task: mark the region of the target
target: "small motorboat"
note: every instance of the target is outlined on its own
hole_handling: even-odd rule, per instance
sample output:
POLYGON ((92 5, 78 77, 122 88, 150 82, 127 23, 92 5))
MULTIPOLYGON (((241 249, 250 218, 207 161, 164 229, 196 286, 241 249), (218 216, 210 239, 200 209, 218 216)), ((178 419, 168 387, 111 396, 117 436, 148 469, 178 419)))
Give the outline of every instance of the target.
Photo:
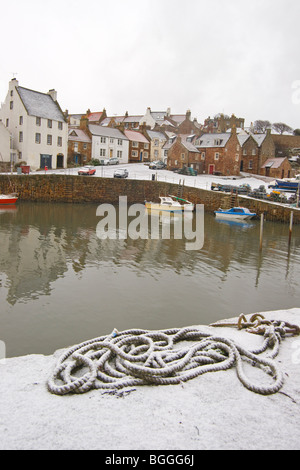
POLYGON ((162 211, 175 212, 189 211, 190 212, 194 210, 194 204, 181 198, 179 198, 175 196, 170 196, 166 197, 160 197, 160 202, 157 203, 145 201, 145 205, 147 209, 162 211))
POLYGON ((0 205, 7 205, 14 204, 17 202, 18 198, 17 194, 13 193, 14 194, 10 194, 4 195, 6 194, 0 194, 0 205))
POLYGON ((214 212, 217 219, 222 219, 245 220, 253 218, 256 214, 249 211, 249 209, 242 207, 233 207, 232 209, 226 210, 219 209, 219 210, 214 212))

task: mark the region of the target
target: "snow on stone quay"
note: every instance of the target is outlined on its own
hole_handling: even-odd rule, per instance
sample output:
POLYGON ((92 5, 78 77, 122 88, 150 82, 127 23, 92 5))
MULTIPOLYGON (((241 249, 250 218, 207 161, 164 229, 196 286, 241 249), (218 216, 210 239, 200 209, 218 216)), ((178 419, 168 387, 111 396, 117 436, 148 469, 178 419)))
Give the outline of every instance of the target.
POLYGON ((201 325, 159 332, 134 332, 141 337, 138 342, 126 338, 126 332, 113 331, 111 335, 92 340, 54 352, 53 356, 33 355, 1 359, 0 364, 0 450, 27 450, 133 450, 190 451, 218 449, 249 450, 262 449, 295 450, 300 448, 300 336, 300 307, 226 319, 213 325, 201 325), (103 356, 117 356, 121 353, 118 373, 111 364, 105 365, 103 356), (153 362, 154 379, 143 375, 153 362), (99 378, 95 378, 93 360, 98 361, 99 378), (130 369, 131 383, 124 379, 126 368, 130 369), (167 344, 167 336, 175 339, 167 344), (98 354, 102 346, 105 354, 98 354), (176 380, 168 382, 169 376, 176 380), (134 360, 130 367, 130 356, 134 360))

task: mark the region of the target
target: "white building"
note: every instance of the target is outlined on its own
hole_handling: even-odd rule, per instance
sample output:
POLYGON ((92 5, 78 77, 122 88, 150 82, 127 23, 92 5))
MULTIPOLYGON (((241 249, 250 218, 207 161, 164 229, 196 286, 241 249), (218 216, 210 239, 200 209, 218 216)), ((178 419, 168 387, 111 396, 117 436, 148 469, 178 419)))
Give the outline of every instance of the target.
POLYGON ((103 126, 99 125, 89 125, 88 127, 90 132, 92 136, 92 159, 96 159, 100 160, 105 159, 116 157, 119 159, 119 163, 128 163, 129 147, 129 141, 127 137, 117 129, 103 126))
POLYGON ((0 167, 2 163, 9 164, 9 168, 10 166, 10 162, 14 160, 15 156, 13 155, 12 144, 12 137, 9 131, 0 120, 0 167))
MULTIPOLYGON (((68 125, 61 110, 57 101, 57 94, 55 90, 50 90, 47 94, 20 87, 16 79, 12 79, 9 83, 9 90, 5 100, 0 109, 0 119, 11 135, 11 148, 16 150, 16 152, 11 152, 11 159, 12 163, 24 162, 34 170, 41 168, 65 168, 67 164, 68 136, 68 125)), ((1 151, 1 141, 0 143, 0 153, 1 151)))

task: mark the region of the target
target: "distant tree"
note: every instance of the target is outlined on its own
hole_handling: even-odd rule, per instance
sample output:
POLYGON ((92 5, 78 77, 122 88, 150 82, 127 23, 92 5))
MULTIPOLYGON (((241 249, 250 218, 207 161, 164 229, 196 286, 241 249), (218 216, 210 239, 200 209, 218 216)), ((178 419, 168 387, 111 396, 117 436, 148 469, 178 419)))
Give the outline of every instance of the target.
POLYGON ((271 127, 273 125, 267 120, 256 120, 254 123, 253 129, 255 133, 264 133, 268 130, 267 129, 271 127))
POLYGON ((282 134, 285 132, 293 133, 293 129, 289 126, 284 123, 280 122, 278 123, 273 123, 272 127, 277 133, 282 134))
POLYGON ((298 128, 299 129, 295 129, 293 133, 294 135, 299 136, 300 136, 300 129, 298 128))

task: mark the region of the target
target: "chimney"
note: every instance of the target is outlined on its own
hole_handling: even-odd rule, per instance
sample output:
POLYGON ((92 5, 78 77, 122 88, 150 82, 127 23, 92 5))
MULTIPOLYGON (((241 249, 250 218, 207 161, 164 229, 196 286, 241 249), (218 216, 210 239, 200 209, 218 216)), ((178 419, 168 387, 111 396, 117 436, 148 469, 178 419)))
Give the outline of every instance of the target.
POLYGON ((82 130, 88 130, 88 126, 89 122, 87 117, 84 115, 83 115, 80 120, 80 124, 79 128, 82 130))
POLYGON ((50 95, 54 102, 55 101, 56 103, 57 99, 57 93, 55 89, 50 89, 52 90, 49 90, 47 94, 50 95))
POLYGON ((166 116, 169 117, 170 117, 171 113, 171 110, 169 106, 167 109, 166 116))
POLYGON ((191 119, 191 111, 189 110, 187 110, 186 115, 186 119, 190 121, 191 119))

